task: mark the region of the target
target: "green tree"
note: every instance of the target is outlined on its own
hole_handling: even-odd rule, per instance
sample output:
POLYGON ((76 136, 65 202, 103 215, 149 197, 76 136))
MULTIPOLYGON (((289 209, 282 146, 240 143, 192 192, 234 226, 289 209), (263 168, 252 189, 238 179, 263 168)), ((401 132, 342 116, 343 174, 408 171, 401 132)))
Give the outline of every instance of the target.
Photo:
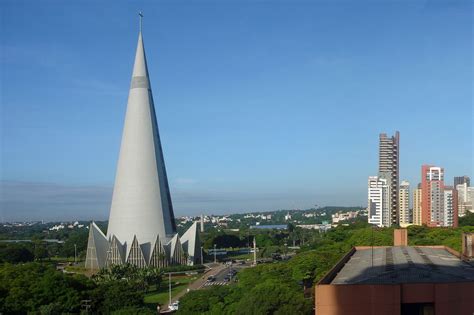
POLYGON ((79 257, 84 254, 87 248, 88 234, 88 229, 78 229, 80 230, 70 232, 66 238, 64 243, 60 250, 59 254, 64 257, 74 257, 75 251, 75 245, 76 247, 77 256, 79 257))
POLYGON ((300 292, 289 283, 283 282, 278 279, 269 279, 264 282, 257 285, 246 294, 238 304, 236 310, 236 314, 248 315, 255 314, 310 314, 312 309, 312 304, 311 300, 305 300, 301 292, 300 292))
POLYGON ((473 226, 474 228, 474 213, 467 211, 466 212, 465 216, 459 218, 459 225, 460 227, 467 226, 473 226))
POLYGON ((144 292, 134 283, 130 283, 126 281, 115 281, 102 285, 100 289, 103 294, 103 298, 102 303, 99 307, 99 310, 104 313, 107 313, 118 310, 128 307, 140 307, 144 306, 144 292))
POLYGON ((35 260, 42 260, 49 257, 49 254, 47 248, 47 244, 45 244, 39 241, 35 241, 34 246, 34 254, 35 260))
POLYGON ((131 306, 133 307, 125 307, 123 308, 112 312, 111 314, 116 315, 152 315, 156 314, 156 311, 154 311, 146 307, 135 307, 131 306))
POLYGON ((237 301, 233 299, 228 299, 232 297, 234 289, 227 286, 224 287, 220 286, 213 286, 211 289, 191 291, 181 298, 180 303, 179 314, 228 314, 231 312, 230 305, 237 301))
POLYGON ((0 247, 0 263, 6 262, 11 263, 22 263, 32 261, 34 260, 34 256, 31 249, 25 245, 19 244, 2 244, 0 247))
POLYGON ((77 276, 73 277, 62 273, 55 270, 54 266, 36 263, 27 263, 18 265, 4 264, 0 270, 0 292, 4 292, 1 304, 0 302, 0 313, 18 313, 35 312, 42 309, 46 314, 49 310, 56 312, 78 312, 80 308, 80 300, 87 296, 87 291, 92 288, 92 284, 88 279, 83 276, 77 276))

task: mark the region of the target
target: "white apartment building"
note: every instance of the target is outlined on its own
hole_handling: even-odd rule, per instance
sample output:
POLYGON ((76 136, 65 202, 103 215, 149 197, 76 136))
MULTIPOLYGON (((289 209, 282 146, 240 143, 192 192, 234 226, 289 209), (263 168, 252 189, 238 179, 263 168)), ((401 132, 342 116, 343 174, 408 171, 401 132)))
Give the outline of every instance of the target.
POLYGON ((456 189, 458 193, 458 215, 462 217, 463 216, 465 215, 467 211, 473 212, 473 203, 474 191, 474 187, 469 187, 466 183, 461 184, 457 184, 456 189))
POLYGON ((370 176, 368 180, 368 223, 375 224, 380 227, 388 227, 391 225, 390 192, 390 184, 385 178, 381 178, 377 176, 370 176))
POLYGON ((456 204, 455 200, 454 199, 456 196, 455 190, 453 188, 445 187, 444 192, 444 200, 443 204, 444 210, 444 226, 452 226, 454 225, 456 212, 454 208, 456 204))
POLYGON ((474 187, 468 187, 467 190, 467 198, 468 202, 470 205, 470 209, 467 209, 471 212, 474 212, 474 187))

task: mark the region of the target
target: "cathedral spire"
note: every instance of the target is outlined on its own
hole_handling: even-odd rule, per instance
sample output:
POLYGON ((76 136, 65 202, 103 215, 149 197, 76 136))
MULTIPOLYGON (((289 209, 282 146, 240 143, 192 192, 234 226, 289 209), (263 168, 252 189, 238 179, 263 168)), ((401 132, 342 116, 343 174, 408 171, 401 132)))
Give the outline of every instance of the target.
POLYGON ((138 13, 139 17, 139 31, 141 35, 142 29, 142 24, 143 14, 141 11, 138 13))
POLYGON ((180 264, 195 264, 202 260, 199 254, 200 246, 199 236, 196 222, 183 236, 182 242, 177 233, 167 176, 151 88, 142 32, 142 22, 143 14, 140 13, 140 29, 133 68, 123 131, 110 212, 107 236, 103 234, 95 224, 91 224, 86 261, 86 267, 91 270, 129 262, 139 267, 152 266, 164 267, 171 263, 180 264))
MULTIPOLYGON (((130 246, 135 236, 140 244, 153 244, 158 234, 162 240, 171 239, 176 232, 173 210, 159 133, 149 76, 143 38, 140 30, 132 75, 121 145, 117 168, 108 228, 107 237, 116 236, 120 242, 125 243, 130 246)), ((143 15, 140 13, 140 24, 143 15)))

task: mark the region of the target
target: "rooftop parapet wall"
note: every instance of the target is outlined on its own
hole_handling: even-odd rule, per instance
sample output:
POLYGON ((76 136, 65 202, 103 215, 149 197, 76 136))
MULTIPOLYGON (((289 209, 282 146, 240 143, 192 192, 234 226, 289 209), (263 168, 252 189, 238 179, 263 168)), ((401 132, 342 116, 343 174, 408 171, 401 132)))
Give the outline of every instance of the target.
POLYGON ((407 246, 408 244, 408 236, 407 229, 395 229, 393 238, 394 240, 394 246, 407 246))
POLYGON ((466 269, 472 270, 474 276, 474 266, 461 261, 461 257, 460 253, 448 247, 439 245, 439 246, 360 246, 354 247, 342 257, 339 261, 317 284, 320 285, 358 283, 367 283, 372 281, 373 284, 390 283, 409 281, 414 283, 419 282, 436 282, 438 277, 440 282, 447 282, 451 276, 458 274, 458 278, 453 278, 453 282, 462 281, 469 281, 470 277, 466 277, 466 269), (369 277, 361 277, 358 273, 372 275, 369 277), (421 270, 425 277, 419 276, 421 270))
POLYGON ((463 233, 462 238, 462 258, 468 260, 470 260, 474 258, 474 233, 463 233))

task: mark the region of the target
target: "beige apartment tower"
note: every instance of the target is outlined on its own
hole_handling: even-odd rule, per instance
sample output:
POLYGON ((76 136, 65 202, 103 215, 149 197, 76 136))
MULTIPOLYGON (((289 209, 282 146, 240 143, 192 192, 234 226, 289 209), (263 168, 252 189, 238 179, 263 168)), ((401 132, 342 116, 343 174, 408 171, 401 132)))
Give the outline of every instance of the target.
POLYGON ((410 210, 410 183, 407 181, 402 181, 400 185, 399 194, 399 223, 401 227, 405 227, 411 224, 412 224, 412 214, 410 210))
POLYGON ((422 193, 421 184, 419 184, 417 188, 413 190, 413 225, 422 225, 421 213, 421 209, 422 193))

